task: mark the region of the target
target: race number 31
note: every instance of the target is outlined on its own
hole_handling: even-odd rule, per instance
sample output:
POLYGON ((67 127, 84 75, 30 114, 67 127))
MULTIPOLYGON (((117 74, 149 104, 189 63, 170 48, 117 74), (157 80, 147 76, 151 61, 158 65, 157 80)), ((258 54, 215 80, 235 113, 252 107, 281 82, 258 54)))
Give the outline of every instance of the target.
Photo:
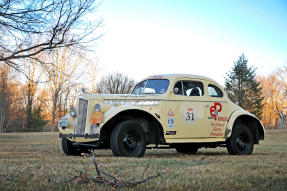
POLYGON ((186 112, 186 121, 194 121, 194 113, 188 112, 186 112))
POLYGON ((183 114, 183 116, 185 123, 189 124, 193 124, 196 120, 197 118, 197 114, 194 108, 188 107, 190 108, 186 108, 183 114))

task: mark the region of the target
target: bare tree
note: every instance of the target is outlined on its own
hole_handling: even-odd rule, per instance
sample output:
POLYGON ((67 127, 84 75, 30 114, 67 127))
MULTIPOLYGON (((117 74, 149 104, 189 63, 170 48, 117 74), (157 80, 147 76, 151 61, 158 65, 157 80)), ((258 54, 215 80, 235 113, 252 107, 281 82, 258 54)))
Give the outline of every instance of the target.
POLYGON ((52 62, 56 64, 51 65, 44 69, 47 73, 49 80, 49 88, 51 93, 52 101, 52 115, 51 130, 53 131, 55 127, 56 111, 58 106, 58 112, 62 111, 61 110, 62 106, 62 94, 69 94, 70 87, 74 86, 78 83, 76 80, 82 75, 79 69, 80 64, 83 69, 85 64, 82 59, 76 55, 75 56, 71 50, 67 48, 60 48, 56 50, 56 53, 51 55, 52 62))
MULTIPOLYGON (((98 36, 93 36, 95 29, 97 29, 101 22, 101 20, 97 22, 88 19, 86 16, 97 7, 94 0, 31 0, 27 1, 11 0, 3 0, 0 4, 0 62, 4 62, 17 69, 19 69, 19 61, 17 64, 17 59, 26 58, 37 59, 33 57, 41 52, 53 50, 60 47, 81 46, 86 46, 100 37, 98 36)), ((44 64, 45 60, 37 60, 44 64)))
POLYGON ((90 60, 87 61, 88 69, 87 74, 89 78, 88 80, 91 82, 91 92, 94 92, 92 93, 96 92, 96 80, 99 70, 98 63, 97 65, 98 61, 97 58, 95 62, 94 62, 90 60))
POLYGON ((280 121, 284 121, 284 117, 286 120, 286 113, 284 113, 284 108, 287 107, 286 92, 285 88, 287 87, 287 83, 286 78, 287 70, 285 74, 284 72, 285 71, 281 69, 276 72, 267 76, 268 77, 259 76, 258 79, 261 83, 262 90, 262 94, 264 98, 263 103, 264 103, 263 110, 263 117, 262 121, 265 126, 267 127, 278 128, 279 122, 280 121))
MULTIPOLYGON (((26 103, 25 94, 26 86, 21 84, 17 78, 17 73, 12 72, 13 76, 8 81, 9 110, 8 114, 9 120, 9 124, 4 131, 5 132, 15 132, 23 129, 25 125, 26 107, 26 103)), ((3 64, 5 66, 9 66, 4 64, 3 64)))
MULTIPOLYGON (((27 128, 31 128, 33 126, 32 124, 33 122, 32 111, 35 99, 35 96, 37 92, 38 82, 40 81, 41 75, 40 67, 38 67, 38 63, 37 63, 36 59, 27 59, 25 62, 24 68, 25 68, 26 79, 25 81, 26 89, 25 93, 27 98, 26 109, 26 126, 27 128)), ((33 57, 35 58, 40 58, 44 55, 39 54, 35 56, 33 57)), ((32 50, 34 52, 38 50, 32 50)))
POLYGON ((118 94, 126 94, 131 93, 132 88, 135 84, 135 82, 133 79, 129 79, 128 77, 120 73, 115 73, 117 74, 110 74, 106 76, 103 77, 99 83, 97 88, 97 92, 99 93, 118 94))
POLYGON ((287 105, 286 101, 287 93, 287 66, 284 66, 282 69, 281 68, 277 74, 279 75, 280 84, 282 88, 282 96, 285 97, 285 103, 282 107, 282 115, 280 119, 280 123, 279 128, 286 128, 287 124, 286 123, 286 118, 287 112, 286 114, 287 105))
POLYGON ((11 73, 11 68, 8 66, 1 64, 0 73, 0 133, 4 131, 7 127, 10 121, 9 118, 9 112, 10 106, 9 108, 10 102, 9 94, 8 83, 9 77, 11 73))
POLYGON ((287 96, 287 65, 285 66, 277 72, 277 77, 278 75, 280 82, 281 80, 282 87, 284 91, 285 96, 287 96))

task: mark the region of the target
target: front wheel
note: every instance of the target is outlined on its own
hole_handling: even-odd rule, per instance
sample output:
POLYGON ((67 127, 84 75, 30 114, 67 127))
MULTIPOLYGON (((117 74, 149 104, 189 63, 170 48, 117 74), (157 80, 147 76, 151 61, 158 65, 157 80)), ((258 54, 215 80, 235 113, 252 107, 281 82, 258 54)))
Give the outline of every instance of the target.
POLYGON ((81 155, 81 153, 80 149, 78 149, 74 147, 73 146, 72 144, 73 142, 64 137, 63 136, 61 143, 63 152, 67 155, 81 155))
POLYGON ((240 125, 242 124, 235 126, 231 136, 227 141, 227 149, 229 154, 240 155, 251 155, 254 147, 254 138, 252 133, 250 129, 244 125, 240 125))
POLYGON ((82 147, 77 147, 73 146, 73 142, 69 140, 65 137, 63 137, 61 143, 63 152, 67 155, 69 155, 78 156, 82 154, 80 153, 90 153, 90 150, 86 148, 82 147))
POLYGON ((140 157, 144 155, 146 148, 147 141, 146 140, 146 136, 144 131, 140 125, 136 122, 131 120, 127 121, 124 121, 117 125, 113 131, 110 140, 110 144, 112 151, 115 156, 136 157, 140 157))

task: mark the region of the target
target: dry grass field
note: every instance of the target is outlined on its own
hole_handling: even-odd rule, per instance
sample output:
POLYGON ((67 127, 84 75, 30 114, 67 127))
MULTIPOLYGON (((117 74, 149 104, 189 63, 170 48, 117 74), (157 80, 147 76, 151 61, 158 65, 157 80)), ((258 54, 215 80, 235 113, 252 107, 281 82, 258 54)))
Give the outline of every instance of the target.
MULTIPOLYGON (((253 154, 249 156, 232 156, 227 154, 226 148, 206 149, 200 149, 198 153, 194 155, 190 155, 178 154, 174 149, 166 150, 148 150, 143 158, 129 158, 113 157, 111 150, 96 150, 95 153, 100 168, 112 174, 116 174, 119 179, 129 180, 135 177, 141 178, 143 172, 150 158, 149 168, 146 170, 145 176, 153 175, 169 168, 168 172, 147 182, 134 187, 124 188, 120 190, 287 190, 287 130, 273 130, 267 132, 265 140, 260 142, 260 145, 256 145, 253 154)), ((66 178, 70 178, 86 168, 88 175, 97 174, 90 157, 83 157, 65 156, 61 150, 60 141, 57 133, 13 133, 11 134, 0 134, 0 190, 111 190, 116 189, 109 186, 98 184, 92 182, 76 181, 69 181, 65 183, 56 183, 55 180, 63 181, 66 178)))

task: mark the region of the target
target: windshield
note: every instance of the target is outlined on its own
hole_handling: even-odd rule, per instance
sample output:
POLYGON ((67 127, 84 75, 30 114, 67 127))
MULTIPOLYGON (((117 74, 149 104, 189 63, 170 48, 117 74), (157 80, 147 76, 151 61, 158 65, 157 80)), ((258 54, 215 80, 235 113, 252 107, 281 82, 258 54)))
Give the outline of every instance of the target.
POLYGON ((149 79, 151 80, 146 80, 137 84, 132 92, 132 94, 164 94, 166 92, 169 85, 169 81, 165 79, 149 79))

